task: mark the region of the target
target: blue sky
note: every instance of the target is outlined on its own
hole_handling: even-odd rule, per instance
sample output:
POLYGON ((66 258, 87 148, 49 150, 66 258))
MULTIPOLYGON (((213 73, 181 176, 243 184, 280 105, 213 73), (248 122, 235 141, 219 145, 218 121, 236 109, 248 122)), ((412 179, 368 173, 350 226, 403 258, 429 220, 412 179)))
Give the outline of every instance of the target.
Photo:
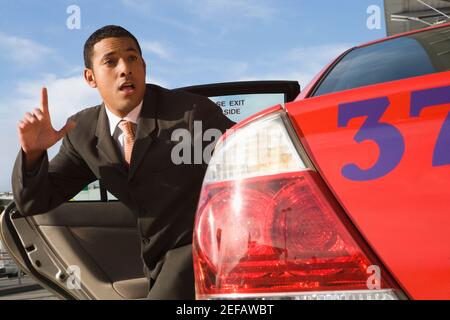
MULTIPOLYGON (((106 24, 122 25, 134 34, 140 42, 147 65, 148 81, 172 88, 181 86, 228 81, 280 79, 298 80, 303 88, 321 68, 342 51, 354 45, 384 37, 386 33, 383 20, 381 29, 369 30, 366 24, 368 18, 367 9, 371 4, 379 6, 383 15, 383 0, 312 1, 302 0, 106 0, 99 1, 30 0, 0 1, 0 63, 2 67, 0 77, 0 133, 3 140, 0 161, 0 191, 10 191, 10 175, 19 146, 16 127, 25 112, 37 107, 39 103, 40 86, 48 86, 50 109, 55 127, 60 128, 68 116, 86 107, 98 104, 101 100, 97 92, 86 85, 82 78, 83 65, 82 50, 84 42, 92 32, 106 24), (65 12, 71 4, 80 8, 80 29, 69 29, 65 23, 71 14, 65 12)), ((49 154, 53 154, 58 150, 54 147, 49 154)))

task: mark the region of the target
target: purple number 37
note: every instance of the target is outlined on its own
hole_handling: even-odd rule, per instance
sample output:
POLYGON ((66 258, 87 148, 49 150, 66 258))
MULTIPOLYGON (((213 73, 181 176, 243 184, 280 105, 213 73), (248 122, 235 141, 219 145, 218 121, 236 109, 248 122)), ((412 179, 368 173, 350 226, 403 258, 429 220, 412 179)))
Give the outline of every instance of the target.
MULTIPOLYGON (((357 164, 349 163, 342 168, 342 172, 343 176, 351 180, 358 181, 365 181, 377 179, 386 175, 396 168, 402 158, 405 148, 404 138, 400 131, 393 125, 379 121, 389 106, 391 101, 386 97, 372 99, 339 105, 338 122, 338 127, 346 127, 351 119, 361 117, 366 117, 365 121, 354 137, 354 140, 359 143, 367 140, 373 140, 379 147, 379 157, 377 161, 371 168, 365 169, 361 169, 357 164)), ((450 86, 441 87, 411 92, 410 117, 418 117, 423 109, 429 107, 433 107, 450 103, 450 86)), ((440 132, 435 145, 432 161, 432 166, 441 166, 450 164, 450 112, 448 113, 440 132)))

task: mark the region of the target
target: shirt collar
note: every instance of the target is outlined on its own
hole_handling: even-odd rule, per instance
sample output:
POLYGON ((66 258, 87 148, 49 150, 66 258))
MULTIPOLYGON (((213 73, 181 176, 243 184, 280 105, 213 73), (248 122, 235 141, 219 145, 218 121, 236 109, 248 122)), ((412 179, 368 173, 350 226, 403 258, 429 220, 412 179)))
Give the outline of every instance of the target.
POLYGON ((143 101, 141 101, 136 107, 123 118, 121 118, 116 115, 110 111, 106 104, 105 103, 105 108, 109 122, 110 133, 112 137, 114 133, 119 122, 123 120, 132 122, 135 124, 137 124, 140 114, 141 108, 142 110, 143 101))

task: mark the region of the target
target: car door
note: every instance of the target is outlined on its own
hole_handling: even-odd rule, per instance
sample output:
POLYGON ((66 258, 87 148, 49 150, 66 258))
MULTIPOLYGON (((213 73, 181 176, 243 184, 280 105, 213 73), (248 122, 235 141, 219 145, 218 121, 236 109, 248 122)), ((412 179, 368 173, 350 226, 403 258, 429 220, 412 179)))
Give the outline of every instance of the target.
MULTIPOLYGON (((45 288, 63 299, 137 299, 146 297, 148 292, 148 284, 143 272, 143 265, 140 255, 140 240, 137 230, 137 222, 135 216, 97 181, 87 186, 72 200, 49 212, 31 217, 23 217, 13 203, 9 204, 0 217, 0 235, 6 249, 20 268, 45 288)), ((298 83, 293 81, 254 81, 250 82, 236 82, 186 87, 178 89, 206 96, 222 107, 224 114, 236 122, 268 107, 292 101, 299 94, 300 88, 298 83)))

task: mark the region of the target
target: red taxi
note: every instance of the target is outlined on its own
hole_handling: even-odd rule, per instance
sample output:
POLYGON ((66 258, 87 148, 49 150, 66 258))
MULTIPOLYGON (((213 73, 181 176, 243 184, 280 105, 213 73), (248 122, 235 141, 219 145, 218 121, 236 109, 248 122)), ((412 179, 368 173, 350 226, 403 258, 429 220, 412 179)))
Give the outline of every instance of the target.
POLYGON ((450 299, 450 25, 446 24, 384 39, 348 50, 323 70, 293 102, 270 108, 240 123, 225 135, 217 145, 206 174, 197 213, 194 240, 194 259, 197 299, 251 298, 263 299, 450 299))

